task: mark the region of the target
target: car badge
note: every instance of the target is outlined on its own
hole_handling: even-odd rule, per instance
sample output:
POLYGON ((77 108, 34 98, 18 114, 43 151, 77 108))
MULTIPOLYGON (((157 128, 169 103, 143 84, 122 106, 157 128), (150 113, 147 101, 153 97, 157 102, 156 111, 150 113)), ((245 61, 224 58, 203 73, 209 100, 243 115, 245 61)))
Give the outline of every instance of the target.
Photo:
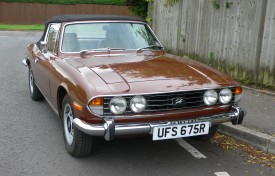
POLYGON ((172 99, 173 103, 173 106, 184 106, 185 102, 183 98, 179 97, 175 98, 172 99))

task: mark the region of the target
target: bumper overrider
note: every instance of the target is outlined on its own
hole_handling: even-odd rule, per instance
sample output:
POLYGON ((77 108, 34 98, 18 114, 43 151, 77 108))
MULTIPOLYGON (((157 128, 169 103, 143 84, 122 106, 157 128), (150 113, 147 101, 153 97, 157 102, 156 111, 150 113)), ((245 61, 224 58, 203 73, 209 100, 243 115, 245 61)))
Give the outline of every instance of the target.
MULTIPOLYGON (((103 118, 105 122, 103 125, 94 124, 90 124, 78 118, 75 118, 73 122, 76 128, 85 133, 94 136, 104 136, 105 140, 109 141, 114 140, 115 136, 125 135, 148 134, 152 134, 152 131, 155 126, 165 125, 178 124, 183 122, 177 121, 169 121, 149 123, 135 123, 119 124, 115 124, 115 123, 114 119, 110 118, 103 118)), ((245 115, 246 115, 246 110, 236 106, 233 106, 231 111, 229 113, 225 113, 211 116, 199 117, 201 118, 193 119, 197 122, 210 122, 211 125, 215 125, 226 122, 230 122, 234 125, 241 124, 245 115)))

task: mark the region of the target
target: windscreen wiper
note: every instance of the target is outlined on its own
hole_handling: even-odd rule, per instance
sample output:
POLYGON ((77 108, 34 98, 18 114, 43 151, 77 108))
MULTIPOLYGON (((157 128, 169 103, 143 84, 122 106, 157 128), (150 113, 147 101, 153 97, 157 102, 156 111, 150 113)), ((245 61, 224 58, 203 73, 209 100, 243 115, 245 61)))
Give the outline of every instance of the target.
POLYGON ((126 49, 122 48, 98 48, 96 49, 84 50, 80 51, 80 55, 81 57, 88 53, 93 53, 108 52, 110 54, 111 51, 122 51, 126 49))
POLYGON ((137 49, 137 52, 139 52, 143 50, 155 48, 161 49, 161 50, 165 47, 163 47, 159 45, 150 45, 146 47, 144 47, 137 49))

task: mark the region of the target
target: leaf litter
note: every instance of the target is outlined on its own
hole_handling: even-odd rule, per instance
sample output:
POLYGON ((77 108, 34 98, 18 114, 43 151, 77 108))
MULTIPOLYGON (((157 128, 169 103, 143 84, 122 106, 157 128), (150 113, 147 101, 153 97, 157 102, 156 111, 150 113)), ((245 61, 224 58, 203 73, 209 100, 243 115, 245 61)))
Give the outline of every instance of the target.
MULTIPOLYGON (((233 150, 237 149, 243 151, 248 155, 248 159, 244 159, 244 163, 250 163, 254 164, 256 163, 260 164, 265 167, 275 168, 275 154, 265 152, 255 148, 248 144, 245 144, 230 137, 224 135, 220 133, 216 133, 215 136, 209 141, 213 144, 215 144, 221 147, 222 149, 227 150, 233 150)), ((240 156, 245 158, 245 156, 246 155, 242 155, 240 156)))

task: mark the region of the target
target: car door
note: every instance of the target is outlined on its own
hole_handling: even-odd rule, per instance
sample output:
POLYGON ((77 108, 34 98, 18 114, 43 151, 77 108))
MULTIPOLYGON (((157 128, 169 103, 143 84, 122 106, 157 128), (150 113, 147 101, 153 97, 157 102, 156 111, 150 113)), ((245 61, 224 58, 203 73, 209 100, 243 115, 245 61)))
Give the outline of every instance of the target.
POLYGON ((35 75, 35 79, 36 83, 46 99, 49 101, 51 100, 50 83, 50 75, 53 68, 52 63, 53 61, 56 57, 56 46, 59 34, 60 24, 58 23, 53 23, 55 24, 50 24, 48 28, 47 33, 43 42, 46 43, 46 47, 42 47, 41 51, 36 54, 35 63, 35 69, 33 70, 35 75))

